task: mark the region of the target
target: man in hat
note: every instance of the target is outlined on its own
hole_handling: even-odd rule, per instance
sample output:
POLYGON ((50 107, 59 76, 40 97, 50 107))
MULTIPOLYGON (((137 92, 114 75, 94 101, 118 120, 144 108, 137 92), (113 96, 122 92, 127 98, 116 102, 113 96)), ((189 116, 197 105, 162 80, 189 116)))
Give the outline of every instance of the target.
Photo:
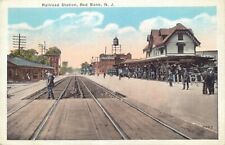
POLYGON ((189 81, 190 77, 189 79, 189 74, 186 68, 183 68, 182 73, 183 71, 182 76, 183 86, 183 90, 184 90, 186 85, 188 87, 186 88, 188 91, 189 87, 189 81))
POLYGON ((54 86, 54 77, 52 73, 48 72, 47 73, 47 83, 48 95, 48 99, 52 98, 53 100, 54 98, 53 90, 52 90, 54 86))
POLYGON ((208 68, 208 72, 207 76, 208 74, 207 87, 209 91, 209 95, 214 94, 214 90, 215 76, 212 68, 208 68))

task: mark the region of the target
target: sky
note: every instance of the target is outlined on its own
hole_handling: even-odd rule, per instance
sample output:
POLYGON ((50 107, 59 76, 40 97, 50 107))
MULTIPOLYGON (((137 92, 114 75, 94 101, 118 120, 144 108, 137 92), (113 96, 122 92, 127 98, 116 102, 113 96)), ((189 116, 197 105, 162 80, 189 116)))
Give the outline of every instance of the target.
POLYGON ((122 46, 122 53, 131 53, 133 58, 145 58, 142 50, 147 44, 147 36, 151 31, 151 29, 168 28, 175 26, 177 23, 181 23, 188 28, 192 29, 197 39, 201 42, 201 46, 196 50, 216 50, 216 7, 135 7, 116 7, 112 8, 9 8, 8 15, 9 45, 12 50, 12 36, 20 34, 27 37, 27 42, 26 49, 31 48, 37 49, 39 52, 38 44, 46 41, 47 47, 57 46, 62 52, 61 61, 68 61, 70 66, 75 67, 80 67, 80 64, 85 61, 90 62, 92 57, 97 57, 100 53, 104 53, 105 47, 107 47, 107 53, 111 53, 112 41, 115 36, 118 37, 122 46))

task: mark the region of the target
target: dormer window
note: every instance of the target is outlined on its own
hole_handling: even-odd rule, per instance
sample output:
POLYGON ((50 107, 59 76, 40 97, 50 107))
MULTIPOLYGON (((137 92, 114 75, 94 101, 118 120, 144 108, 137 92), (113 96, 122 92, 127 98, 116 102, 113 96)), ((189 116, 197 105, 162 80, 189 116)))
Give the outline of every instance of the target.
POLYGON ((178 33, 178 40, 183 40, 183 34, 182 33, 178 33))

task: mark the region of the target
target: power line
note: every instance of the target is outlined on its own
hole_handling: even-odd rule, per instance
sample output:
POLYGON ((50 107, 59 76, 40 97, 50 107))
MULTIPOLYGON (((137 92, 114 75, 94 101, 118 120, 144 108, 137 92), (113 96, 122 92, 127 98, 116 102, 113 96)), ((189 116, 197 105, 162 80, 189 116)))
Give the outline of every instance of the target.
POLYGON ((24 48, 26 47, 26 36, 24 36, 20 35, 20 32, 19 35, 14 35, 13 34, 13 38, 12 41, 13 39, 12 43, 13 41, 13 46, 14 48, 18 48, 19 52, 20 55, 20 51, 24 48))
POLYGON ((43 42, 45 43, 39 43, 38 45, 41 49, 41 53, 42 55, 46 53, 47 49, 46 48, 46 41, 43 42))

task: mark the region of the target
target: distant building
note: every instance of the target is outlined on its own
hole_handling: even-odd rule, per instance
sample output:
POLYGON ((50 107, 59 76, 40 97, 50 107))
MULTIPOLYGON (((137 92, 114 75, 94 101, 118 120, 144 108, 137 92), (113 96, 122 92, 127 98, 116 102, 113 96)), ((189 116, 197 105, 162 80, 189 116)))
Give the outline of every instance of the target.
POLYGON ((93 63, 95 67, 96 73, 107 73, 108 70, 113 68, 117 66, 116 65, 120 64, 121 62, 125 62, 124 61, 132 58, 132 56, 129 52, 128 54, 100 54, 99 58, 99 62, 95 63, 93 63))
POLYGON ((47 56, 49 60, 50 66, 54 68, 53 74, 55 75, 59 75, 60 63, 60 55, 54 55, 50 54, 52 55, 45 55, 47 56))
POLYGON ((40 80, 45 78, 45 71, 47 70, 51 72, 53 72, 54 68, 50 66, 33 62, 26 60, 22 58, 17 57, 13 57, 7 56, 7 80, 10 81, 33 81, 40 80))

